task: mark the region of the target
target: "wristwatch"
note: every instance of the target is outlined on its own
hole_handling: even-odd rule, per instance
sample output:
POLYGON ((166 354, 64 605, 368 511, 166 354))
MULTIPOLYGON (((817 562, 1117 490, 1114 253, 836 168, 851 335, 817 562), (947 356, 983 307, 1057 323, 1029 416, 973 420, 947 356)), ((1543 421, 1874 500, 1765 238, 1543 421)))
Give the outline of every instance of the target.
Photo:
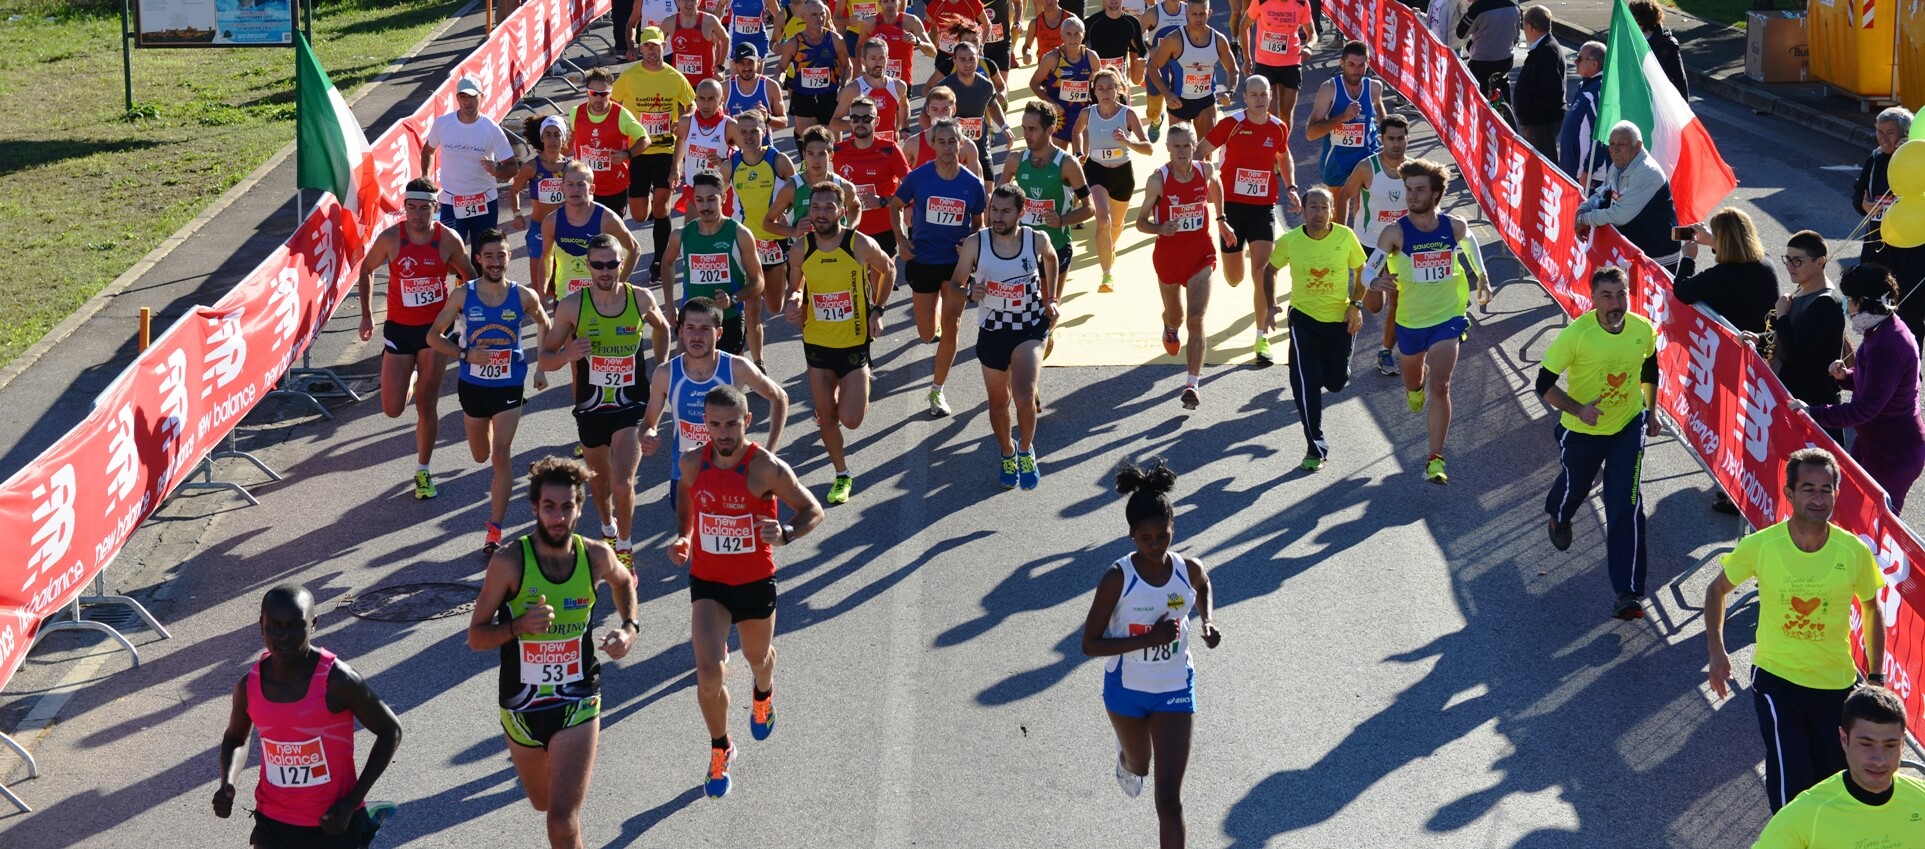
POLYGON ((1361 310, 1365 308, 1364 302, 1361 300, 1352 300, 1348 302, 1350 306, 1361 310))
POLYGON ((633 619, 624 619, 621 624, 624 630, 632 634, 639 634, 639 623, 633 619))
POLYGON ((1866 680, 1869 684, 1882 686, 1885 682, 1885 677, 1883 673, 1871 673, 1866 676, 1866 680))

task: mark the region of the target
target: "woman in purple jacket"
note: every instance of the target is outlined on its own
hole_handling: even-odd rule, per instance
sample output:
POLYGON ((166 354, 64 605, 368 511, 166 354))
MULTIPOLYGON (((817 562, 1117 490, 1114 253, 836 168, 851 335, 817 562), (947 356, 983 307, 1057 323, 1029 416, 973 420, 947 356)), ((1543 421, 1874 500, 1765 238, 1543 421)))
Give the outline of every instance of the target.
MULTIPOLYGON (((1845 274, 1840 284, 1850 324, 1864 336, 1850 364, 1840 360, 1831 365, 1831 375, 1853 391, 1849 401, 1808 407, 1808 413, 1821 427, 1854 429, 1849 454, 1886 490, 1894 511, 1902 510, 1909 490, 1925 468, 1925 423, 1921 423, 1918 406, 1920 357, 1917 342, 1903 322, 1891 320, 1898 293, 1896 285, 1885 267, 1865 262, 1845 274)), ((1794 408, 1803 408, 1802 402, 1793 402, 1794 408)))

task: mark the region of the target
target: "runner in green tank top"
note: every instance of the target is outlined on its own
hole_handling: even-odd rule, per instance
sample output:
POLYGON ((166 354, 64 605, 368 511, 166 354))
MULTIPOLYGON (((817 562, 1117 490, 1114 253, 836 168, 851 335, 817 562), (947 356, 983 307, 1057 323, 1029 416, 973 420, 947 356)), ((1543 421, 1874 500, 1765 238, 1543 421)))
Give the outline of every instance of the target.
POLYGON ((755 261, 754 235, 736 221, 722 216, 723 183, 719 174, 698 174, 692 181, 695 218, 672 237, 664 253, 663 295, 665 302, 673 306, 679 316, 680 305, 690 297, 705 296, 726 312, 720 349, 732 354, 744 355, 746 338, 742 309, 742 300, 762 298, 763 277, 761 265, 755 261), (676 289, 678 278, 686 288, 679 298, 676 289))
MULTIPOLYGON (((833 141, 828 129, 819 125, 801 131, 796 141, 801 152, 802 168, 777 189, 763 222, 764 230, 792 240, 809 232, 809 202, 813 186, 824 181, 834 182, 844 190, 842 208, 846 210, 861 210, 861 205, 856 186, 832 171, 833 141)), ((843 226, 853 226, 855 219, 846 212, 842 219, 843 226)))
MULTIPOLYGON (((1067 291, 1067 276, 1074 254, 1069 228, 1094 217, 1094 208, 1090 200, 1090 189, 1079 160, 1054 146, 1052 137, 1061 119, 1054 106, 1040 101, 1032 101, 1024 107, 1021 120, 1027 155, 1006 158, 1000 183, 1016 182, 1025 198, 1020 224, 1046 233, 1057 255, 1059 273, 1056 290, 1059 295, 1067 291)), ((1044 357, 1053 349, 1054 334, 1045 340, 1044 357)))

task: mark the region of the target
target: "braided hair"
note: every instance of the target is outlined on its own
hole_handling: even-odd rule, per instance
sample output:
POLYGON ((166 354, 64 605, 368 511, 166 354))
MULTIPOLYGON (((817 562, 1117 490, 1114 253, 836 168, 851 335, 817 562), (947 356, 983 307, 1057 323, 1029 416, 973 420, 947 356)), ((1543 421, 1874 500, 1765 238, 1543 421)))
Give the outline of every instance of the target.
POLYGON ((1119 466, 1114 479, 1116 490, 1129 496, 1125 506, 1126 519, 1132 530, 1142 523, 1156 521, 1169 522, 1173 520, 1174 511, 1167 495, 1175 487, 1177 475, 1162 457, 1155 457, 1142 467, 1126 461, 1119 466))

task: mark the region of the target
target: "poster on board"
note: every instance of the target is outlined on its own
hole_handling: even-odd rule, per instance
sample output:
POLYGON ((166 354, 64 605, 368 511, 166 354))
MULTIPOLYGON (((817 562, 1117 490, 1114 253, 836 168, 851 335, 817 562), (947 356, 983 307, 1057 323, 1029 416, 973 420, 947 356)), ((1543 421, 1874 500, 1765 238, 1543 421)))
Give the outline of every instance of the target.
POLYGON ((292 45, 295 26, 292 0, 136 0, 136 45, 145 48, 232 47, 287 47, 292 45))

